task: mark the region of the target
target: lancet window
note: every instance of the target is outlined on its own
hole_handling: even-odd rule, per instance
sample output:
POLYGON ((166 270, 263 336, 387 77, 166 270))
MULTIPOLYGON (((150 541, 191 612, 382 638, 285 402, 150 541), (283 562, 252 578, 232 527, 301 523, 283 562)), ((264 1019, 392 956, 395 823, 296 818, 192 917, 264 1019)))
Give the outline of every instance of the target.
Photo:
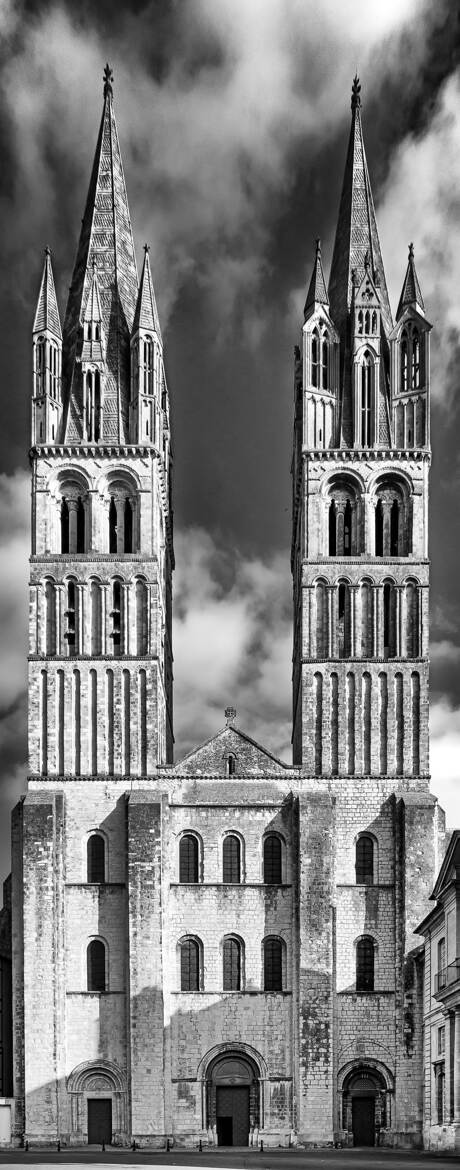
POLYGON ((406 556, 410 545, 408 538, 409 510, 406 490, 403 485, 392 481, 383 481, 378 486, 376 492, 375 519, 375 554, 380 557, 391 556, 406 556))
POLYGON ((359 530, 359 501, 357 493, 352 485, 345 481, 333 484, 330 489, 329 496, 328 521, 328 550, 330 556, 350 556, 360 552, 359 530))

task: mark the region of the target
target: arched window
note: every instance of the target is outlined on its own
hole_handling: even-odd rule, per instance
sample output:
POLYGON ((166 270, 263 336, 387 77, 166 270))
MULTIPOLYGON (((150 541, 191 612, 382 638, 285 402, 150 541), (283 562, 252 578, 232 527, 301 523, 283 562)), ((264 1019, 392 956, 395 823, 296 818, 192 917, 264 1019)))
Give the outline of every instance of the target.
POLYGON ((102 653, 102 602, 101 587, 98 582, 92 580, 90 589, 91 611, 91 654, 96 655, 102 653))
POLYGON ((412 389, 417 389, 420 385, 420 344, 418 331, 415 327, 412 334, 412 351, 411 374, 411 381, 412 389))
POLYGON ((361 618, 361 654, 363 658, 369 658, 373 656, 373 595, 372 584, 368 581, 363 581, 360 588, 361 618))
POLYGON ((179 850, 179 883, 198 883, 199 877, 199 857, 198 842, 196 837, 190 834, 186 834, 180 839, 179 850))
POLYGON ((338 591, 337 628, 338 650, 338 655, 341 659, 351 656, 351 605, 350 588, 348 583, 340 582, 338 591))
POLYGON ((436 983, 435 990, 439 991, 446 986, 446 978, 447 974, 446 967, 446 941, 444 936, 438 940, 437 947, 437 964, 436 983))
POLYGON ((227 776, 231 776, 235 775, 236 767, 236 758, 233 753, 229 753, 227 757, 227 776))
POLYGON ((319 387, 319 341, 317 333, 315 332, 312 337, 311 351, 312 365, 312 383, 313 387, 319 387))
POLYGON ((375 951, 374 940, 369 936, 364 936, 358 940, 356 947, 356 991, 371 992, 374 990, 374 961, 375 951))
POLYGON ((282 939, 275 937, 271 937, 264 940, 264 991, 282 991, 283 987, 282 952, 283 948, 282 939))
POLYGON ((36 343, 36 393, 38 397, 45 393, 45 372, 46 368, 45 347, 45 338, 39 337, 36 343))
POLYGON ((378 499, 375 510, 375 550, 376 556, 383 556, 383 510, 382 501, 378 499))
POLYGON ((358 312, 358 333, 361 334, 363 333, 364 323, 363 312, 361 308, 358 312))
POLYGON ((334 500, 332 500, 329 507, 329 555, 332 556, 338 555, 336 553, 337 544, 336 537, 336 525, 337 521, 336 514, 336 505, 334 500))
POLYGON ((64 636, 67 643, 69 655, 75 654, 76 650, 76 587, 74 581, 69 581, 67 587, 67 605, 65 613, 66 625, 64 636))
POLYGON ((406 618, 407 640, 407 657, 414 658, 418 657, 420 653, 419 640, 419 604, 418 587, 416 582, 408 581, 406 588, 406 618))
POLYGON ((401 361, 401 392, 403 393, 407 391, 408 387, 408 339, 406 330, 404 330, 401 337, 401 347, 400 351, 401 361))
POLYGON ((223 883, 238 884, 241 882, 241 852, 240 841, 238 837, 234 835, 230 835, 224 838, 223 847, 223 883))
POLYGON ((180 948, 180 968, 181 990, 186 992, 200 990, 200 950, 198 940, 191 938, 182 941, 180 948))
POLYGON ((124 505, 124 553, 132 553, 133 549, 133 515, 131 501, 126 497, 124 505))
POLYGON ((101 884, 105 882, 105 841, 101 834, 94 833, 88 838, 87 847, 87 882, 101 884))
POLYGON ((87 990, 95 992, 104 992, 107 986, 106 967, 106 951, 104 943, 99 939, 93 939, 89 944, 87 948, 87 990))
POLYGON ((148 601, 148 594, 146 585, 144 581, 138 580, 136 583, 136 625, 137 655, 143 655, 147 653, 148 633, 148 615, 147 611, 148 601))
POLYGON ((390 520, 390 556, 399 556, 399 516, 400 510, 398 500, 394 499, 391 505, 390 520))
POLYGON ((316 653, 317 657, 326 657, 328 648, 328 624, 327 601, 327 587, 323 581, 318 581, 315 586, 316 620, 316 653))
POLYGON ((144 342, 144 385, 145 393, 152 396, 154 392, 154 348, 152 339, 148 336, 144 342))
POLYGON ((356 842, 356 857, 355 861, 356 881, 357 884, 374 885, 374 843, 371 837, 366 835, 361 835, 356 842))
POLYGON ((370 355, 366 352, 364 356, 361 372, 361 447, 371 447, 371 376, 372 372, 370 355))
POLYGON ((109 511, 109 554, 116 554, 117 550, 117 510, 114 497, 112 496, 110 500, 109 511))
POLYGON ((79 495, 77 503, 77 530, 76 553, 85 553, 85 511, 82 499, 79 495))
POLYGON ((394 584, 387 582, 384 585, 383 595, 384 611, 384 654, 385 658, 394 657, 396 652, 396 598, 394 584))
POLYGON ((264 838, 263 853, 263 863, 264 883, 269 884, 281 884, 282 880, 282 847, 281 840, 277 834, 271 833, 264 838))
POLYGON ((377 334, 377 315, 375 311, 373 311, 372 316, 372 334, 375 335, 377 334))
POLYGON ((237 991, 241 990, 241 943, 235 938, 229 937, 224 939, 223 948, 223 991, 237 991))
POLYGON ((61 502, 60 518, 61 524, 61 552, 64 554, 68 554, 69 550, 69 510, 67 501, 64 497, 61 502))
POLYGON ((367 336, 370 332, 370 314, 369 310, 366 310, 365 315, 365 325, 364 327, 365 333, 367 336))
POLYGON ((114 656, 119 656, 121 652, 121 582, 117 580, 113 582, 112 593, 112 608, 111 615, 112 623, 111 636, 114 656))
POLYGON ((326 332, 323 338, 321 348, 321 383, 322 389, 327 390, 329 386, 329 349, 328 336, 326 332))
POLYGON ((343 553, 346 557, 351 555, 352 531, 352 510, 349 498, 346 502, 344 512, 343 541, 343 553))
POLYGON ((45 619, 46 641, 46 654, 56 654, 56 593, 54 583, 48 580, 45 584, 45 619))
POLYGON ((50 395, 55 401, 58 397, 59 385, 58 354, 57 347, 50 341, 49 348, 50 378, 50 395))

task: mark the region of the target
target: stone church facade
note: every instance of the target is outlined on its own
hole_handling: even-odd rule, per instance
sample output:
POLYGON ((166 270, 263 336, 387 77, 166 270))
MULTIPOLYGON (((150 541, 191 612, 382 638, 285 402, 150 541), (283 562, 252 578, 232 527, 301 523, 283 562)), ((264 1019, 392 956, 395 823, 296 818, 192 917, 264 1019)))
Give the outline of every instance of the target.
POLYGON ((14 1141, 83 1143, 110 1139, 119 1144, 234 1145, 313 1143, 418 1145, 423 1127, 422 948, 414 927, 424 918, 444 847, 444 817, 428 787, 428 618, 429 330, 411 248, 395 321, 390 308, 363 141, 359 84, 353 85, 351 130, 328 288, 317 245, 294 372, 292 573, 294 590, 293 765, 284 764, 237 727, 231 707, 222 730, 179 762, 173 763, 171 612, 173 554, 170 418, 161 333, 147 249, 139 282, 114 110, 111 73, 106 68, 102 119, 63 328, 47 254, 33 329, 32 482, 32 543, 30 567, 29 766, 27 793, 14 811, 11 891, 14 1141))

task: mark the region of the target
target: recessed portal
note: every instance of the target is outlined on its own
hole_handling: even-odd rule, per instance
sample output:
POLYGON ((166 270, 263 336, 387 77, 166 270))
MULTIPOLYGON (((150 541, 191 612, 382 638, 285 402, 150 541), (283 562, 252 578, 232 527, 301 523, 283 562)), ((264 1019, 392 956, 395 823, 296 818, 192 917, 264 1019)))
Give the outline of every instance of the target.
POLYGON ((375 1101, 374 1097, 361 1097, 357 1096, 352 1098, 352 1117, 353 1143, 355 1147, 360 1146, 374 1146, 375 1142, 375 1101))
POLYGON ((112 1139, 112 1102, 111 1098, 99 1098, 91 1099, 89 1098, 87 1102, 88 1114, 88 1144, 110 1144, 112 1139))
POLYGON ((240 1086, 216 1087, 216 1122, 218 1145, 235 1146, 247 1146, 249 1139, 249 1088, 240 1086))

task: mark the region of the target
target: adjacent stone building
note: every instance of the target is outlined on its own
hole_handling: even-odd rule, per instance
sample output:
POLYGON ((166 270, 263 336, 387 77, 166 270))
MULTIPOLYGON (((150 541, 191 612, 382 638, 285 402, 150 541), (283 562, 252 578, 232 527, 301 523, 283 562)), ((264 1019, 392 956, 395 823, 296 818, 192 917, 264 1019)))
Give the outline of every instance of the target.
POLYGON ((171 440, 163 348, 147 249, 139 282, 113 104, 112 77, 106 68, 101 123, 63 329, 47 252, 33 332, 32 547, 30 570, 29 772, 26 793, 13 815, 12 917, 14 1142, 118 1142, 243 1145, 304 1143, 421 1144, 423 1123, 422 968, 416 927, 424 914, 443 850, 444 818, 428 788, 428 616, 429 330, 411 248, 395 322, 390 308, 363 143, 359 83, 353 85, 351 131, 328 291, 318 243, 295 363, 292 565, 294 587, 293 766, 286 765, 240 730, 229 707, 223 729, 177 764, 172 757, 171 577, 174 563, 171 502, 171 440))

